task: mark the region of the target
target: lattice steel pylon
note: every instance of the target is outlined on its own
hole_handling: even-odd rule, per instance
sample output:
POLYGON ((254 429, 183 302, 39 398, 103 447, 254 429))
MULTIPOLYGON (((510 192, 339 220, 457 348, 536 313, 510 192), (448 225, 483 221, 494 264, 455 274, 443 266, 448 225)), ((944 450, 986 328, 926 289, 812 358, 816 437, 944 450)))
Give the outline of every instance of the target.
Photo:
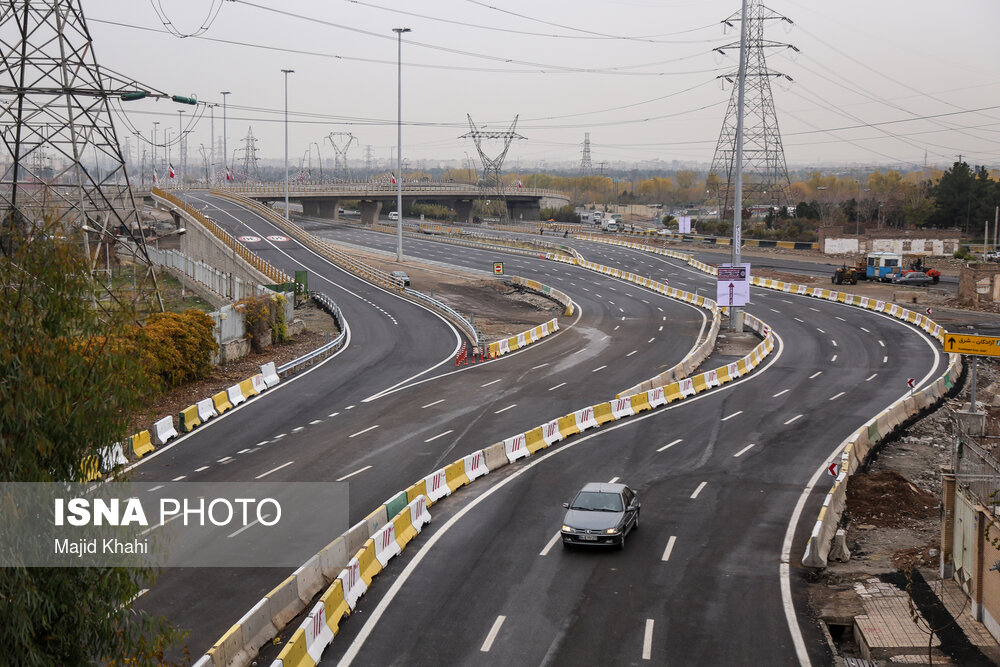
POLYGON ((1 251, 17 226, 26 231, 44 220, 52 220, 68 234, 82 234, 92 273, 102 259, 109 262, 110 251, 101 252, 101 246, 114 244, 119 233, 131 238, 132 244, 121 244, 145 270, 134 294, 137 300, 149 297, 151 289, 161 310, 162 304, 146 246, 141 217, 137 210, 111 114, 109 98, 170 97, 100 67, 79 0, 26 0, 8 3, 0 12, 0 136, 5 154, 0 156, 1 251), (95 253, 90 246, 90 235, 97 232, 99 240, 95 253))
POLYGON ((260 174, 257 142, 257 138, 253 135, 252 126, 248 126, 248 131, 247 136, 242 139, 243 147, 239 149, 242 153, 242 162, 241 175, 245 183, 259 183, 261 179, 260 174))
POLYGON ((501 175, 503 162, 514 139, 527 139, 515 131, 518 117, 517 114, 507 131, 488 131, 477 128, 470 115, 467 115, 470 131, 458 138, 469 138, 473 139, 483 165, 483 180, 487 183, 487 187, 493 186, 497 198, 501 204, 501 218, 503 222, 509 222, 509 213, 506 203, 506 198, 501 175), (487 155, 483 146, 483 141, 498 141, 503 140, 503 149, 499 154, 492 158, 487 155))
POLYGON ((586 131, 582 152, 582 157, 580 167, 580 171, 581 175, 586 176, 592 175, 593 171, 591 152, 590 133, 586 131))
MULTIPOLYGON (((743 207, 788 205, 790 183, 770 85, 771 77, 792 78, 767 68, 764 49, 787 48, 798 51, 794 46, 764 39, 764 23, 773 20, 792 22, 762 5, 761 0, 748 0, 747 9, 748 14, 745 77, 742 168, 743 207)), ((734 85, 719 137, 708 179, 709 199, 717 202, 721 220, 731 219, 734 208, 735 170, 738 104, 738 84, 734 85)), ((738 11, 723 22, 731 28, 743 19, 738 11)), ((741 43, 737 41, 717 49, 720 53, 735 49, 738 54, 741 43)), ((719 77, 737 84, 739 67, 736 71, 719 77)))
POLYGON ((342 133, 330 132, 327 137, 335 152, 335 159, 334 170, 335 178, 340 177, 345 182, 350 180, 350 175, 347 160, 347 153, 352 144, 358 142, 352 133, 342 133))

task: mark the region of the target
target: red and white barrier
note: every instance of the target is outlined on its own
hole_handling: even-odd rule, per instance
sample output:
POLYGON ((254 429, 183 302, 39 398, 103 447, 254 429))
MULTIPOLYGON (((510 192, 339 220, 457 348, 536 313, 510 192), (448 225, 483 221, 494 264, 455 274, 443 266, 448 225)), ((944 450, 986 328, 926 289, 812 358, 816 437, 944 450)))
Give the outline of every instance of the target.
POLYGON ((425 482, 428 498, 433 502, 435 502, 451 493, 450 487, 447 485, 445 469, 440 469, 425 478, 425 482))
POLYGON ((395 523, 390 520, 372 536, 374 543, 374 553, 376 558, 382 566, 384 568, 392 557, 401 553, 400 547, 395 535, 395 523))
POLYGON ((564 437, 559 428, 558 419, 555 419, 543 425, 542 430, 543 439, 547 447, 548 446, 563 439, 564 437))
POLYGON ((266 383, 262 374, 258 373, 251 378, 251 381, 254 388, 258 393, 263 393, 268 387, 266 383))
POLYGON ((345 599, 352 610, 355 608, 357 601, 367 590, 367 585, 361 576, 360 571, 360 564, 357 558, 353 557, 345 568, 339 573, 337 578, 341 580, 345 599))
POLYGON ((526 447, 526 436, 522 433, 506 439, 502 442, 504 442, 505 453, 510 463, 514 463, 518 459, 529 456, 529 452, 526 447))
POLYGON ((418 495, 413 501, 408 504, 411 516, 411 522, 414 528, 419 532, 421 531, 423 526, 431 521, 431 516, 427 509, 427 501, 426 497, 422 495, 418 495))
POLYGON ((682 396, 686 397, 688 396, 695 395, 697 392, 693 384, 693 380, 689 377, 679 381, 679 390, 682 396))
POLYGON ((591 406, 574 412, 575 423, 580 430, 580 432, 590 428, 594 428, 598 426, 595 416, 593 407, 591 406))
POLYGON ((626 397, 614 399, 610 402, 613 416, 616 420, 628 416, 635 415, 631 403, 631 396, 626 396, 626 397))
POLYGON ((509 339, 505 338, 498 341, 498 350, 499 354, 506 354, 510 352, 509 339))
POLYGON ((334 635, 327 622, 325 602, 319 601, 300 626, 304 631, 308 656, 315 662, 319 662, 326 647, 332 642, 334 635))
POLYGON ((704 373, 704 379, 708 387, 716 387, 722 385, 718 377, 717 371, 713 369, 704 373))
POLYGON ((664 388, 662 386, 646 391, 647 399, 651 407, 654 408, 667 403, 665 396, 664 388))
POLYGON ((485 456, 482 451, 478 451, 463 458, 466 475, 470 482, 475 479, 490 473, 486 463, 485 456))
POLYGON ((524 347, 528 344, 525 337, 525 333, 523 332, 517 335, 517 343, 519 348, 524 347))

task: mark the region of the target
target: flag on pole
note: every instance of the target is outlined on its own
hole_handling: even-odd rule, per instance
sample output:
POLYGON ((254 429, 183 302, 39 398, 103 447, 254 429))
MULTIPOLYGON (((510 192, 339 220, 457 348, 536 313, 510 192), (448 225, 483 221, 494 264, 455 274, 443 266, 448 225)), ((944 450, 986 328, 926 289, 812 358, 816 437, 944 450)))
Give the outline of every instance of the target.
POLYGON ((232 179, 230 171, 228 167, 227 167, 225 171, 226 182, 227 181, 231 181, 232 179))
POLYGON ((391 182, 392 184, 396 184, 397 183, 396 178, 393 171, 390 175, 391 177, 391 182))
POLYGON ((154 167, 152 178, 154 184, 157 183, 158 178, 157 173, 157 172, 154 167))
POLYGON ((168 163, 169 174, 169 178, 171 178, 171 179, 175 178, 175 172, 172 163, 168 163))
POLYGON ((520 179, 518 179, 517 184, 518 189, 522 189, 523 187, 522 183, 520 179))

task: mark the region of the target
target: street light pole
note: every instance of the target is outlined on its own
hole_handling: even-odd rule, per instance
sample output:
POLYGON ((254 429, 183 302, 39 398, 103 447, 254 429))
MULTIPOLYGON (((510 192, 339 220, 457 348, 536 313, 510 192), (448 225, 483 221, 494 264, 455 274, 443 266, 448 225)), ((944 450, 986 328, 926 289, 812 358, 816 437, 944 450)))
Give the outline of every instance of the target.
POLYGON ((180 172, 178 175, 178 180, 181 184, 186 171, 185 163, 184 144, 183 117, 184 110, 178 110, 179 118, 179 132, 178 136, 179 140, 179 158, 180 172))
POLYGON ((285 137, 285 154, 284 158, 285 174, 285 214, 286 220, 290 220, 289 207, 289 180, 288 157, 288 74, 294 73, 294 70, 288 69, 283 69, 284 77, 284 115, 285 137))
MULTIPOLYGON (((223 144, 224 142, 223 155, 224 168, 228 174, 228 164, 226 118, 226 96, 232 93, 229 91, 222 91, 220 93, 223 97, 223 144)), ((213 143, 214 141, 214 135, 213 137, 213 143)), ((228 185, 228 178, 227 183, 228 185)))
POLYGON ((156 174, 157 165, 156 162, 156 137, 157 127, 161 121, 153 121, 152 140, 152 166, 154 177, 156 174))
POLYGON ((401 38, 403 33, 411 32, 410 28, 392 28, 397 35, 398 48, 397 61, 397 140, 397 212, 398 216, 397 225, 397 262, 403 262, 402 233, 402 224, 403 220, 401 191, 402 187, 401 127, 401 38))

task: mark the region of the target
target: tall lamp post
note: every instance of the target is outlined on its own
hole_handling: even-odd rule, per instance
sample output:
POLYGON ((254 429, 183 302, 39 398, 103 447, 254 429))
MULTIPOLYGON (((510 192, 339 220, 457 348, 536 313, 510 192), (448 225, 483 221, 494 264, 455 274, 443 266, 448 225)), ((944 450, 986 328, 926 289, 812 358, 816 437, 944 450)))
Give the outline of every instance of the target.
POLYGON ((284 107, 285 151, 284 159, 285 175, 285 214, 286 220, 290 220, 289 207, 289 179, 288 156, 288 74, 294 73, 294 70, 288 69, 281 69, 284 76, 284 107))
MULTIPOLYGON (((228 167, 227 136, 226 123, 226 96, 232 93, 229 91, 220 91, 223 98, 223 158, 224 166, 227 176, 229 174, 228 167)), ((227 185, 230 178, 227 177, 227 185)), ((215 140, 213 136, 213 142, 215 140)))
POLYGON ((397 262, 403 262, 402 233, 402 198, 401 194, 402 184, 401 132, 401 38, 403 33, 411 32, 410 28, 392 28, 397 35, 398 48, 397 67, 397 99, 398 103, 397 124, 397 196, 397 211, 398 215, 397 226, 397 262))

